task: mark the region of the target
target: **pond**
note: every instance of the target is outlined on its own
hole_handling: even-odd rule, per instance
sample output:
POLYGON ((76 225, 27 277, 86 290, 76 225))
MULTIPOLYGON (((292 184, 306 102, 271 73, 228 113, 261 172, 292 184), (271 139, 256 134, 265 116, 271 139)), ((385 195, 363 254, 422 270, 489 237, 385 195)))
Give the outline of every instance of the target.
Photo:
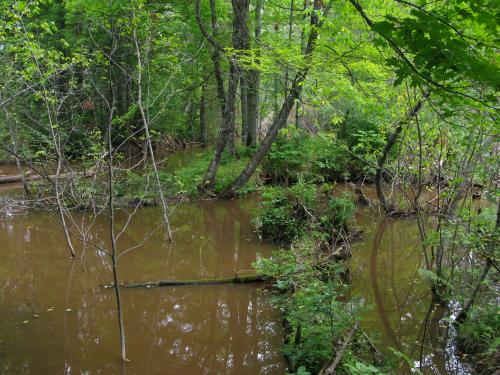
MULTIPOLYGON (((108 256, 89 248, 81 258, 70 260, 55 215, 43 211, 9 214, 7 210, 0 220, 0 374, 109 374, 114 373, 143 374, 285 374, 287 364, 280 351, 282 340, 281 314, 268 302, 271 291, 268 287, 254 284, 238 285, 187 286, 144 289, 122 289, 128 357, 130 361, 124 368, 120 363, 114 292, 100 287, 113 279, 108 256)), ((353 257, 350 261, 353 297, 362 298, 367 306, 362 326, 385 352, 391 347, 406 354, 414 364, 422 359, 424 372, 430 374, 467 374, 469 370, 453 355, 453 342, 448 325, 441 320, 444 312, 440 309, 429 311, 431 299, 428 283, 419 276, 421 257, 418 234, 413 221, 384 219, 373 209, 359 208, 355 225, 364 231, 364 239, 353 244, 353 257), (429 319, 423 353, 419 353, 425 319, 429 319)), ((127 250, 143 241, 161 218, 159 208, 143 208, 137 212, 118 242, 118 251, 127 253, 119 258, 119 276, 122 281, 132 283, 158 280, 227 277, 252 273, 252 264, 259 257, 269 256, 276 245, 261 242, 252 222, 257 206, 255 197, 226 201, 202 201, 182 203, 173 214, 174 243, 169 245, 160 229, 135 250, 127 250)), ((99 242, 107 238, 107 221, 101 218, 94 223, 92 242, 99 242)), ((127 214, 119 210, 118 223, 124 224, 127 214)), ((409 367, 403 363, 399 373, 410 373, 409 367)), ((83 219, 81 213, 74 217, 77 222, 83 219)))

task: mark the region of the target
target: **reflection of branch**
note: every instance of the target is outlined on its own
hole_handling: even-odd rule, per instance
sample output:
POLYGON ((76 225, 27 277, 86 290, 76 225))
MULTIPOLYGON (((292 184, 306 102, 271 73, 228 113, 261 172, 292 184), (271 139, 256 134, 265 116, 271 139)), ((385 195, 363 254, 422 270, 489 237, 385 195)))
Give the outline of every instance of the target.
POLYGON ((387 312, 384 307, 378 283, 377 264, 378 252, 381 244, 381 240, 386 228, 387 224, 387 219, 383 219, 380 223, 376 234, 374 238, 371 256, 371 273, 370 273, 374 296, 380 318, 385 329, 388 337, 392 340, 397 350, 399 351, 403 350, 401 344, 398 340, 392 328, 387 316, 387 312))

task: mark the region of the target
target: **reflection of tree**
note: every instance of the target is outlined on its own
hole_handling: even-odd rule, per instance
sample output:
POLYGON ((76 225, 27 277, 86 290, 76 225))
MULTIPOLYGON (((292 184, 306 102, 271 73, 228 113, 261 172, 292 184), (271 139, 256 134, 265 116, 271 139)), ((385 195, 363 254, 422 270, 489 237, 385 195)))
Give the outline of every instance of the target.
POLYGON ((378 254, 382 237, 386 228, 387 224, 387 220, 383 219, 381 222, 374 238, 373 243, 371 258, 371 281, 375 299, 379 315, 387 335, 391 340, 395 348, 400 351, 402 350, 402 347, 392 328, 388 318, 388 315, 385 309, 379 286, 378 281, 377 264, 378 254))
MULTIPOLYGON (((431 295, 429 285, 417 275, 421 257, 418 240, 414 235, 415 229, 411 221, 395 221, 391 219, 383 219, 378 225, 374 234, 370 255, 370 281, 372 285, 374 300, 377 307, 377 320, 381 322, 385 336, 388 340, 390 345, 414 359, 419 359, 420 343, 422 336, 426 336, 422 343, 425 353, 422 363, 424 374, 440 374, 457 373, 460 364, 449 350, 446 350, 448 327, 442 325, 441 320, 447 311, 440 307, 433 307, 429 310, 430 299, 431 295), (425 318, 429 312, 429 319, 425 318)), ((409 367, 403 371, 410 373, 409 367)))
MULTIPOLYGON (((282 330, 278 324, 274 325, 269 323, 278 320, 279 313, 269 306, 265 295, 252 287, 244 286, 213 286, 211 287, 188 287, 170 288, 169 293, 164 295, 162 302, 161 316, 156 333, 157 346, 153 358, 162 359, 168 366, 170 373, 221 373, 281 373, 283 369, 283 360, 276 348, 279 344, 282 330), (247 329, 254 326, 253 332, 247 329), (263 371, 266 367, 270 371, 263 371)), ((132 302, 127 313, 135 320, 135 315, 143 315, 149 321, 149 310, 148 304, 139 307, 132 302)), ((155 289, 146 293, 158 293, 155 289)))
MULTIPOLYGON (((109 283, 109 265, 106 258, 89 251, 81 262, 67 262, 63 238, 55 226, 49 224, 46 213, 33 213, 28 216, 15 217, 6 221, 0 220, 0 283, 5 282, 11 275, 18 274, 20 278, 0 309, 1 348, 8 347, 0 360, 0 373, 18 373, 21 365, 35 373, 55 373, 64 369, 73 373, 120 373, 120 363, 108 360, 116 357, 117 336, 113 295, 97 285, 109 283), (32 309, 26 301, 33 301, 42 314, 38 320, 32 318, 32 309), (28 326, 21 325, 24 319, 30 319, 28 326), (52 305, 56 308, 50 312, 45 310, 52 305), (63 280, 64 287, 56 288, 63 280)), ((279 312, 270 307, 265 294, 251 285, 201 287, 161 288, 154 290, 128 290, 123 292, 124 312, 129 318, 126 323, 128 334, 135 339, 128 342, 131 362, 126 366, 129 373, 151 374, 156 373, 225 373, 225 367, 228 373, 284 373, 284 363, 278 348, 281 343, 281 330, 279 312)), ((150 238, 144 246, 119 259, 124 281, 134 282, 148 280, 199 277, 199 246, 202 241, 210 240, 203 252, 203 261, 209 273, 218 272, 221 276, 234 275, 234 269, 249 269, 258 251, 265 254, 273 247, 246 238, 255 239, 250 215, 240 208, 246 201, 235 200, 224 202, 197 202, 185 204, 175 215, 173 222, 176 229, 175 244, 167 245, 161 231, 150 238)), ((155 208, 146 208, 134 217, 127 231, 120 239, 121 249, 137 242, 159 222, 160 212, 155 208)), ((94 227, 96 238, 106 240, 109 229, 102 218, 97 218, 94 227)), ((121 225, 127 216, 126 212, 117 214, 117 226, 121 225)))

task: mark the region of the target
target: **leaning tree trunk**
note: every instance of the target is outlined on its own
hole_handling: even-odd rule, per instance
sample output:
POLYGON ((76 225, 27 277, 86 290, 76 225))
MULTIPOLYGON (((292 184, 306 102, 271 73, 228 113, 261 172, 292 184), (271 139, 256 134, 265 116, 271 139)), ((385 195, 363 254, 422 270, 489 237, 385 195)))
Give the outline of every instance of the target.
MULTIPOLYGON (((214 155, 206 171, 201 187, 206 190, 212 190, 215 183, 215 179, 224 149, 228 146, 228 151, 233 154, 236 154, 235 143, 235 103, 240 75, 238 63, 238 56, 234 54, 230 57, 229 66, 229 74, 227 94, 225 98, 224 109, 222 119, 221 129, 215 146, 214 155)), ((249 5, 249 0, 233 0, 233 27, 232 40, 233 48, 237 51, 241 50, 244 46, 245 33, 248 33, 241 21, 247 17, 249 5)), ((222 52, 225 50, 205 29, 201 20, 199 5, 200 0, 196 0, 195 5, 196 18, 201 31, 212 46, 222 52)))
MULTIPOLYGON (((311 30, 305 52, 307 63, 306 67, 297 73, 287 96, 283 103, 281 108, 259 148, 245 168, 229 187, 226 188, 222 195, 227 198, 235 195, 237 190, 245 185, 269 151, 280 129, 285 125, 290 112, 294 105, 295 101, 299 96, 302 90, 304 82, 310 69, 310 59, 315 47, 318 35, 318 30, 322 23, 319 17, 319 12, 323 7, 323 0, 314 0, 314 12, 311 13, 311 30)), ((328 13, 329 5, 324 11, 323 18, 328 13)))
POLYGON ((431 92, 426 91, 421 98, 406 115, 405 118, 399 121, 394 132, 389 135, 382 153, 378 159, 375 177, 375 182, 377 194, 381 205, 385 212, 389 214, 394 211, 394 207, 388 202, 383 189, 383 181, 384 167, 390 153, 397 141, 405 125, 409 123, 412 119, 416 117, 422 108, 425 101, 429 96, 431 92))

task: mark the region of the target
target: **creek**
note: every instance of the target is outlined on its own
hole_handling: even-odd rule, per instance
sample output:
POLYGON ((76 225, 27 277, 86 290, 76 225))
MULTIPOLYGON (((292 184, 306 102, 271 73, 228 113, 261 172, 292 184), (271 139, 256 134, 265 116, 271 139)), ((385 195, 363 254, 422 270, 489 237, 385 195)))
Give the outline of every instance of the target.
MULTIPOLYGON (((62 232, 54 214, 45 211, 11 212, 5 209, 0 220, 0 374, 285 374, 286 362, 279 350, 282 340, 281 314, 269 302, 270 288, 259 284, 188 286, 122 290, 129 362, 124 369, 119 360, 118 333, 113 290, 100 287, 112 279, 109 259, 106 255, 90 248, 75 260, 69 260, 62 232)), ((363 316, 362 327, 385 352, 391 347, 405 354, 415 364, 422 358, 423 372, 427 374, 469 374, 468 369, 455 357, 453 338, 449 326, 442 318, 446 312, 439 308, 429 311, 431 300, 429 285, 418 273, 422 259, 416 224, 410 219, 383 219, 375 209, 359 207, 354 226, 364 232, 363 239, 353 244, 353 256, 350 260, 352 296, 363 299, 367 309, 363 316), (428 320, 422 355, 420 349, 425 319, 428 320)), ((161 230, 157 231, 140 247, 119 257, 119 273, 121 281, 130 283, 158 280, 216 278, 252 274, 252 264, 260 257, 267 257, 278 246, 260 241, 252 221, 256 213, 257 199, 252 196, 242 199, 186 202, 179 205, 173 215, 174 243, 169 244, 161 230)), ((141 208, 117 243, 120 253, 140 242, 161 218, 160 208, 141 208)), ((106 242, 108 227, 105 218, 99 218, 94 224, 92 242, 106 242)), ((123 210, 118 210, 118 224, 123 224, 127 216, 123 210)), ((409 368, 402 363, 400 373, 409 373, 409 368)), ((78 246, 77 253, 82 254, 82 247, 78 246)), ((78 222, 83 214, 74 216, 78 222)))

